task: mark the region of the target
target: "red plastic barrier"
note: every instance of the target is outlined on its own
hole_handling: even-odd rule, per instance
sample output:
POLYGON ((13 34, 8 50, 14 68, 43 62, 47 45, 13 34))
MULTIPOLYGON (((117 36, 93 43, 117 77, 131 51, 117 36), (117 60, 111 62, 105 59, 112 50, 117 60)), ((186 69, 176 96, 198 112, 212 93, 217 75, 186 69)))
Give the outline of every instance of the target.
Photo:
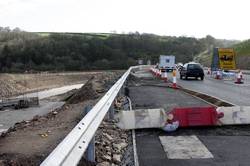
POLYGON ((191 107, 187 108, 176 108, 172 111, 171 112, 174 116, 174 120, 172 121, 179 121, 180 127, 199 126, 213 126, 217 124, 219 118, 223 117, 223 115, 217 113, 216 108, 214 107, 191 107))

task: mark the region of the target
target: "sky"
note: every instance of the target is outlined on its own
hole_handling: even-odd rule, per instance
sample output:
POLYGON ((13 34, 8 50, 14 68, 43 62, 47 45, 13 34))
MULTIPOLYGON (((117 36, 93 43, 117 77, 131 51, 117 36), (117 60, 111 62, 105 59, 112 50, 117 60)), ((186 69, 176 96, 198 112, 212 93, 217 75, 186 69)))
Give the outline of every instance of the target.
POLYGON ((216 38, 223 39, 234 39, 241 40, 250 39, 250 0, 0 0, 0 26, 4 27, 8 26, 12 28, 18 27, 25 31, 38 32, 98 32, 111 33, 109 32, 124 33, 134 32, 145 33, 150 33, 169 36, 188 36, 200 38, 209 34, 216 38))

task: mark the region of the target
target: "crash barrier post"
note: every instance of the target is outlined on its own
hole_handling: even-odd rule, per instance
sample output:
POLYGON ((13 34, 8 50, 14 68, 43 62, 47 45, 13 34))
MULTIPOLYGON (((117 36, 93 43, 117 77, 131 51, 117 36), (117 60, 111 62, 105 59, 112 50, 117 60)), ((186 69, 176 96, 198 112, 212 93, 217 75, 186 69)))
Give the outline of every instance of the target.
MULTIPOLYGON (((86 159, 91 162, 94 163, 95 163, 95 136, 93 136, 92 140, 90 142, 86 151, 86 159)), ((86 114, 91 110, 91 106, 86 106, 85 109, 85 114, 86 114)))
POLYGON ((175 89, 177 89, 176 78, 176 70, 174 69, 172 73, 173 77, 173 83, 172 87, 175 89))
POLYGON ((114 115, 115 109, 114 108, 114 104, 112 103, 110 108, 109 109, 109 120, 114 120, 114 115))

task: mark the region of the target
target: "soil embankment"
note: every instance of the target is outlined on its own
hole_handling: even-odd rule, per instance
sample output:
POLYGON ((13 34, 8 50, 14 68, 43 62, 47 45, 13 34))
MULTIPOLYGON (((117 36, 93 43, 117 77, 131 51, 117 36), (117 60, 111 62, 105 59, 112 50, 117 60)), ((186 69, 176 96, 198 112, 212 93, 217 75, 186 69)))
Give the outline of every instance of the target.
POLYGON ((18 95, 25 93, 44 90, 44 89, 48 89, 52 88, 59 87, 66 85, 69 85, 81 83, 85 83, 92 76, 96 75, 100 75, 104 72, 75 72, 73 73, 53 73, 31 74, 0 74, 0 98, 13 96, 18 95))
MULTIPOLYGON (((86 82, 82 88, 67 96, 67 102, 63 107, 59 108, 44 116, 36 116, 31 120, 18 123, 5 134, 0 137, 0 165, 39 165, 73 128, 82 118, 84 115, 84 106, 93 106, 97 102, 122 74, 122 72, 103 72, 102 74, 98 75, 86 82), (82 98, 81 95, 85 95, 82 98)), ((115 126, 113 121, 104 121, 96 133, 97 161, 100 165, 119 165, 122 161, 122 157, 129 142, 129 132, 120 130, 115 126), (116 143, 109 149, 105 148, 114 142, 116 143)), ((90 163, 86 163, 86 161, 82 161, 79 165, 93 165, 90 163)))

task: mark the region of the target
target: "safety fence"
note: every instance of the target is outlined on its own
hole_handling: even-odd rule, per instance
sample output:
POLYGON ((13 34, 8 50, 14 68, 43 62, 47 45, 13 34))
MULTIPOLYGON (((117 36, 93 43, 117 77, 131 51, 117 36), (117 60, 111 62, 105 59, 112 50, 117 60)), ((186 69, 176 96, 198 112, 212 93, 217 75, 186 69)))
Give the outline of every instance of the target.
POLYGON ((80 160, 88 147, 88 146, 95 134, 99 126, 103 120, 106 114, 112 105, 118 93, 121 89, 129 75, 131 71, 138 70, 143 68, 147 68, 147 66, 133 66, 128 69, 123 75, 108 91, 98 102, 85 116, 73 129, 64 139, 50 154, 42 163, 41 166, 62 166, 60 165, 70 166, 77 165, 80 160))

